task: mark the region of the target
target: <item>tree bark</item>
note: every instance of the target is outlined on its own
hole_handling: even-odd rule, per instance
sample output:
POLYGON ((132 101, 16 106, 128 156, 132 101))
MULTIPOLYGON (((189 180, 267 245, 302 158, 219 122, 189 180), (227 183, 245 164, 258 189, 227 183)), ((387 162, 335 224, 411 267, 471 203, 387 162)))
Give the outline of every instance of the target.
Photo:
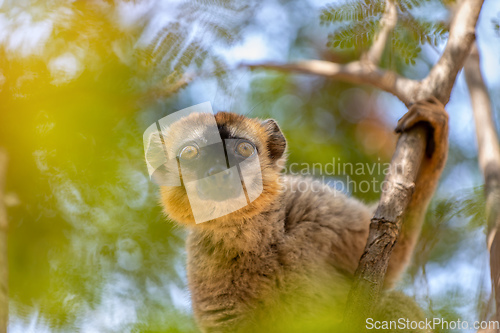
POLYGON ((392 94, 402 101, 407 106, 415 101, 414 90, 415 92, 420 84, 420 82, 405 78, 392 71, 382 69, 371 63, 362 61, 356 61, 345 64, 340 64, 322 60, 306 60, 290 64, 268 63, 261 64, 241 65, 252 69, 270 69, 283 72, 293 72, 323 76, 332 79, 336 79, 351 83, 369 85, 375 87, 392 94))
POLYGON ((0 333, 7 333, 8 317, 8 268, 7 245, 7 231, 8 227, 7 216, 4 204, 4 197, 3 193, 6 179, 7 159, 7 155, 5 151, 0 148, 0 333))
MULTIPOLYGON (((355 331, 362 329, 362 320, 371 316, 379 299, 393 246, 397 240, 403 215, 411 198, 412 193, 410 184, 414 184, 423 156, 422 152, 426 145, 426 138, 418 127, 401 135, 391 164, 391 171, 398 167, 398 161, 405 172, 396 176, 389 174, 385 180, 391 187, 391 191, 383 192, 371 226, 368 241, 356 272, 356 278, 350 292, 344 320, 346 324, 355 331), (412 145, 400 143, 410 141, 412 145), (402 186, 404 190, 395 190, 402 186), (379 224, 387 224, 384 228, 379 224)), ((483 1, 479 0, 463 0, 451 24, 449 40, 441 58, 431 70, 427 78, 419 84, 419 90, 410 93, 412 102, 435 96, 442 104, 447 104, 454 83, 459 70, 462 66, 469 52, 475 37, 475 27, 483 1)))
POLYGON ((496 320, 500 319, 500 234, 497 232, 500 227, 500 149, 498 134, 495 127, 490 98, 480 70, 480 55, 475 45, 465 65, 465 75, 470 94, 476 129, 479 165, 484 178, 485 185, 486 207, 486 212, 488 231, 487 242, 490 253, 490 265, 492 284, 492 292, 494 293, 496 310, 496 320))
MULTIPOLYGON (((361 84, 368 84, 391 93, 397 97, 408 107, 415 102, 435 97, 445 106, 449 100, 451 91, 458 73, 463 66, 475 39, 475 26, 484 0, 461 0, 450 26, 450 32, 447 45, 439 61, 430 71, 427 77, 420 81, 404 78, 393 72, 378 68, 370 59, 377 59, 380 52, 380 42, 375 39, 373 47, 377 49, 369 52, 362 60, 344 64, 340 64, 319 60, 309 60, 283 65, 272 63, 244 65, 252 69, 265 68, 288 72, 296 72, 323 76, 361 84), (376 57, 370 57, 371 53, 376 57)), ((389 175, 386 179, 392 190, 382 194, 380 203, 372 222, 367 243, 356 273, 356 278, 350 293, 344 321, 357 331, 361 328, 360 323, 359 319, 369 317, 379 298, 392 249, 397 239, 402 216, 406 210, 412 194, 412 185, 415 181, 417 172, 422 161, 422 152, 427 143, 421 128, 417 127, 401 135, 390 166, 395 169, 399 161, 404 172, 389 175)), ((387 36, 388 30, 383 28, 382 36, 387 36)), ((391 11, 387 10, 384 16, 390 15, 391 11)))
POLYGON ((415 181, 425 152, 427 131, 423 126, 417 126, 407 132, 403 133, 398 141, 396 149, 392 159, 390 171, 385 180, 386 187, 382 193, 379 204, 370 225, 369 238, 356 273, 357 277, 354 282, 349 295, 348 305, 345 316, 345 324, 357 332, 359 328, 357 324, 362 322, 372 313, 373 307, 377 304, 392 250, 396 242, 401 225, 403 216, 413 193, 415 181))

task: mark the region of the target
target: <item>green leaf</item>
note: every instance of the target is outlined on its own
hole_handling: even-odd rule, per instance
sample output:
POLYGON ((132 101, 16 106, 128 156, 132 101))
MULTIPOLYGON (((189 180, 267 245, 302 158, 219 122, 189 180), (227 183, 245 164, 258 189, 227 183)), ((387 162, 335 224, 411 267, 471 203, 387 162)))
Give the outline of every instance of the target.
POLYGON ((361 21, 372 18, 381 14, 384 10, 384 1, 379 1, 349 2, 340 5, 338 4, 330 4, 321 10, 320 19, 320 23, 323 25, 339 22, 356 21, 361 21))

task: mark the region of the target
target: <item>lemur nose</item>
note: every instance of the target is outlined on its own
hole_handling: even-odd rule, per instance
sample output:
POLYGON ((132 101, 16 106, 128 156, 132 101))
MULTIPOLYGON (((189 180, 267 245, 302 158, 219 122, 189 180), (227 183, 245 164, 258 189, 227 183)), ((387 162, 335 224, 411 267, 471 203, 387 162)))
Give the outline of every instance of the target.
POLYGON ((230 170, 225 167, 221 165, 217 165, 212 167, 207 171, 206 176, 211 176, 219 173, 224 172, 222 175, 221 175, 223 179, 227 179, 230 175, 231 174, 231 170, 230 170), (225 172, 223 171, 227 171, 225 172))

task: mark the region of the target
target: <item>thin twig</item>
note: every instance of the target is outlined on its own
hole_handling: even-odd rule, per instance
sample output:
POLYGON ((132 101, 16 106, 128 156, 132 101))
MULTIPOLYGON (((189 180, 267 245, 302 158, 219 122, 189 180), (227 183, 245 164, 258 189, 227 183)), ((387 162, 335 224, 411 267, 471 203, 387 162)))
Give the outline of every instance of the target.
POLYGON ((420 100, 434 96, 444 104, 448 103, 455 79, 458 73, 463 66, 469 54, 472 45, 475 40, 475 26, 484 0, 463 0, 454 16, 450 26, 450 31, 448 41, 444 51, 441 57, 437 63, 431 70, 427 77, 421 82, 421 86, 418 90, 414 92, 414 100, 420 100))
POLYGON ((363 58, 372 64, 377 65, 379 64, 382 57, 384 51, 386 47, 389 36, 397 23, 397 9, 394 0, 385 0, 385 10, 381 20, 381 28, 379 32, 375 36, 373 44, 363 58))

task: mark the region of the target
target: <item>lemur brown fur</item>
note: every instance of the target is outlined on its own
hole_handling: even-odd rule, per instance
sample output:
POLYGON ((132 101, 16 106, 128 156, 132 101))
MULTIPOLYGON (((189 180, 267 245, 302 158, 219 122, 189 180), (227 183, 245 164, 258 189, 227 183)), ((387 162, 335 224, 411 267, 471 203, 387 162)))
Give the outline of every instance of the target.
MULTIPOLYGON (((220 112, 214 117, 219 128, 226 136, 248 139, 256 146, 262 170, 263 191, 259 198, 241 210, 205 223, 195 224, 183 186, 161 188, 161 202, 169 218, 187 227, 187 273, 195 318, 203 332, 232 332, 245 330, 271 318, 311 318, 322 313, 342 313, 351 281, 367 239, 373 207, 364 204, 312 179, 281 174, 286 158, 286 140, 275 121, 252 119, 234 113, 220 112), (298 190, 300 181, 307 183, 298 190)), ((434 100, 416 103, 399 122, 396 131, 402 132, 421 122, 428 123, 430 136, 428 153, 424 159, 415 186, 415 190, 398 240, 392 254, 386 277, 386 288, 392 287, 410 260, 428 205, 446 161, 448 146, 448 116, 441 103, 434 100)), ((206 114, 193 114, 173 125, 165 140, 169 153, 174 154, 180 141, 189 135, 193 141, 204 125, 204 117, 214 116, 206 114)))

